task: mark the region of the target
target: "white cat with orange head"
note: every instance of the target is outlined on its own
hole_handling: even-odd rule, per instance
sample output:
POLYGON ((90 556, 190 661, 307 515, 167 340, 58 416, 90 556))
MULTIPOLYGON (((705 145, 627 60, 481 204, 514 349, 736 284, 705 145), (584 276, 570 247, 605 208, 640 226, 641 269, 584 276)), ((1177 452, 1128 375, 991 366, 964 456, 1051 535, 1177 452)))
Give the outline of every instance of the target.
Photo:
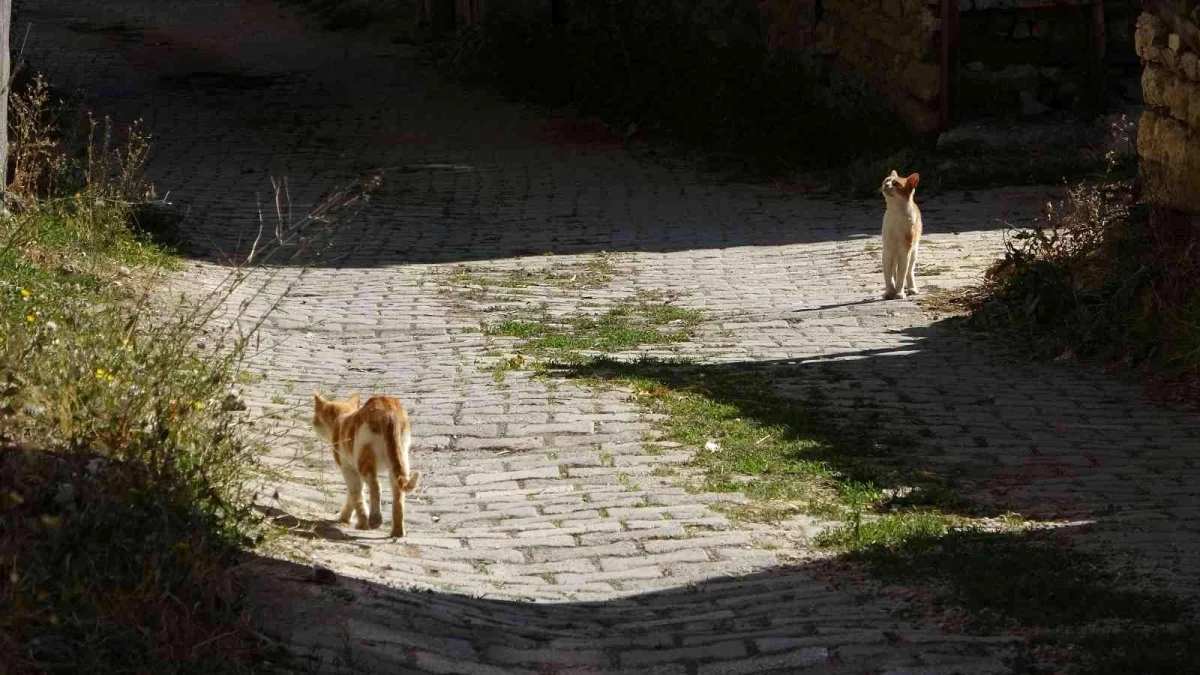
POLYGON ((881 190, 886 202, 882 231, 882 252, 885 287, 884 299, 892 299, 908 295, 916 295, 918 291, 914 276, 920 237, 922 232, 922 219, 920 210, 914 200, 915 190, 919 181, 919 174, 914 173, 902 178, 893 169, 889 176, 884 179, 881 190))

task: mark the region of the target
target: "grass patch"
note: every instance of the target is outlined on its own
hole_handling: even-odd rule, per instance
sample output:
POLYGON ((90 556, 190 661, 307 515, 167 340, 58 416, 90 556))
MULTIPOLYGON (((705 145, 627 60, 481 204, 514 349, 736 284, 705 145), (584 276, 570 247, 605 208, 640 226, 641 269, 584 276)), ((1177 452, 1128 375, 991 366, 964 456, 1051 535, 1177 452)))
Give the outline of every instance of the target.
POLYGON ((581 362, 587 359, 586 353, 611 353, 632 351, 642 347, 680 343, 690 340, 702 317, 700 312, 676 306, 659 294, 641 292, 632 297, 621 300, 599 313, 578 313, 566 316, 553 317, 544 309, 535 313, 514 312, 482 326, 481 332, 487 336, 512 338, 520 341, 514 348, 520 353, 500 359, 489 368, 497 382, 503 381, 506 372, 532 367, 542 369, 547 362, 581 362))
POLYGON ((560 289, 577 290, 601 287, 611 282, 616 272, 614 255, 602 252, 594 255, 584 263, 554 264, 536 268, 523 267, 507 270, 499 270, 467 265, 457 265, 450 275, 450 285, 459 290, 459 294, 468 292, 476 295, 471 299, 481 299, 487 295, 489 289, 523 289, 531 287, 547 287, 560 289))
POLYGON ((965 519, 937 512, 919 512, 900 515, 889 514, 864 522, 859 518, 853 518, 848 524, 827 530, 819 535, 816 540, 818 546, 843 550, 860 551, 873 547, 895 547, 914 540, 935 539, 944 536, 955 526, 965 523, 965 519))
POLYGON ((9 196, 16 215, 0 219, 0 474, 6 476, 0 502, 4 524, 0 532, 0 658, 12 672, 253 672, 268 654, 265 643, 243 617, 234 570, 240 559, 239 549, 262 539, 246 487, 261 448, 253 442, 246 420, 225 405, 230 386, 235 383, 245 342, 217 329, 207 351, 197 346, 210 313, 187 302, 171 307, 147 290, 156 275, 177 268, 177 261, 150 241, 135 219, 153 193, 138 178, 149 138, 135 127, 122 134, 94 124, 86 157, 72 158, 59 154, 58 134, 44 82, 37 78, 29 89, 13 93, 13 158, 19 168, 9 196))
POLYGON ((911 447, 911 440, 884 433, 863 432, 869 425, 839 428, 824 417, 820 403, 799 404, 774 394, 772 377, 764 372, 643 359, 632 364, 599 358, 583 363, 552 365, 550 371, 569 378, 613 382, 632 389, 635 400, 652 412, 666 415, 659 427, 670 440, 698 448, 689 465, 701 470, 701 489, 722 492, 742 492, 755 501, 752 506, 734 506, 739 518, 775 521, 797 511, 839 519, 861 518, 863 513, 880 508, 905 509, 903 517, 934 508, 965 510, 965 502, 953 492, 946 479, 906 468, 902 455, 911 447), (884 490, 889 486, 903 486, 904 490, 884 490))

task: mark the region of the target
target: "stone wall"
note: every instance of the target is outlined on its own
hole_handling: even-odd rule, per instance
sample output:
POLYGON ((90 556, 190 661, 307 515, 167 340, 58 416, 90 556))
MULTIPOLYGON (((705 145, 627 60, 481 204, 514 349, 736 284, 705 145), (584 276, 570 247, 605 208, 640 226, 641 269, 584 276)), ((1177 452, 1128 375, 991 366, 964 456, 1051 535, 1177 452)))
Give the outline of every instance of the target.
POLYGON ((920 132, 936 131, 939 124, 938 106, 939 78, 938 58, 940 21, 935 15, 937 4, 929 5, 923 0, 760 0, 759 7, 768 24, 768 39, 772 47, 810 52, 827 57, 849 74, 867 84, 875 95, 884 96, 913 129, 920 132))
POLYGON ((960 0, 960 69, 955 80, 955 95, 961 113, 986 112, 1021 112, 1027 115, 1072 108, 1088 102, 1140 103, 1139 69, 1133 47, 1133 28, 1140 3, 1130 0, 1104 0, 1103 73, 1095 73, 1093 58, 1093 7, 1085 0, 1074 0, 1055 7, 1044 0, 960 0))
POLYGON ((1137 142, 1145 196, 1153 203, 1200 215, 1200 39, 1200 2, 1193 0, 1159 7, 1146 6, 1148 10, 1139 17, 1135 36, 1136 52, 1144 64, 1142 81, 1143 95, 1148 108, 1141 117, 1137 142))
MULTIPOLYGON (((958 0, 958 50, 949 66, 951 114, 959 119, 980 114, 1015 113, 1035 114, 1077 106, 1093 93, 1110 102, 1140 103, 1141 93, 1137 83, 1138 68, 1132 42, 1133 23, 1140 0, 1106 0, 1104 4, 1106 92, 1097 91, 1097 79, 1092 60, 1092 8, 1087 0, 958 0)), ((767 24, 768 42, 772 48, 821 54, 870 83, 873 94, 886 96, 917 131, 934 130, 938 121, 941 0, 756 0, 767 24)))

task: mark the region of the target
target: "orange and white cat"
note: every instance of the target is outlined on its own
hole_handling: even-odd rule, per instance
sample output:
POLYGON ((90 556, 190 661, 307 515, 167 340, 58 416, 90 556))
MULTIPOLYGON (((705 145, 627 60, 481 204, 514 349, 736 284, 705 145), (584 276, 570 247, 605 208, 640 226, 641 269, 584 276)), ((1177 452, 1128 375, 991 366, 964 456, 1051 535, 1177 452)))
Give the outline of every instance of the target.
POLYGON ((920 175, 915 173, 903 178, 899 177, 896 171, 892 170, 889 176, 884 179, 881 189, 886 205, 882 229, 882 252, 885 287, 884 299, 895 299, 903 294, 916 295, 918 291, 914 276, 920 238, 922 231, 922 219, 920 210, 913 199, 920 175))
POLYGON ((405 508, 405 495, 418 487, 420 472, 410 471, 409 460, 411 429, 405 410, 397 398, 386 396, 372 396, 360 407, 358 394, 354 394, 343 402, 326 399, 314 390, 313 428, 320 437, 333 445, 334 458, 342 472, 348 491, 345 505, 339 515, 339 521, 349 524, 352 511, 357 515, 357 529, 376 529, 382 524, 380 493, 377 470, 381 463, 387 467, 393 496, 392 524, 391 537, 405 536, 404 512, 405 508), (362 494, 364 481, 369 489, 370 503, 370 517, 364 512, 362 494))

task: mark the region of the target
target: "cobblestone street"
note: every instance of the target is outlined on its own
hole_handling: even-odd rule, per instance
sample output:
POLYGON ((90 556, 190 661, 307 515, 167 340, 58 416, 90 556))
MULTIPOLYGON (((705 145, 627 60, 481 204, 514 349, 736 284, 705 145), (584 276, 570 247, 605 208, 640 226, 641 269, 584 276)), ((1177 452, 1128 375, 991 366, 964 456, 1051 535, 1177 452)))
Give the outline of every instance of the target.
MULTIPOLYGON (((486 369, 510 344, 476 330, 497 300, 547 305, 551 313, 603 308, 643 290, 679 294, 678 304, 705 313, 696 338, 663 351, 715 367, 766 370, 788 397, 819 387, 833 415, 866 424, 864 400, 882 426, 921 437, 913 462, 962 476, 972 499, 1059 524, 1081 544, 1132 561, 1179 592, 1194 596, 1200 571, 1199 426, 1189 415, 1149 405, 1134 385, 1067 366, 1020 362, 990 343, 955 331, 911 300, 883 302, 878 238, 883 200, 833 201, 757 185, 723 183, 684 165, 628 150, 622 135, 461 88, 422 68, 413 48, 370 35, 330 32, 268 1, 16 0, 13 35, 31 61, 57 88, 83 90, 92 109, 122 122, 140 118, 155 139, 148 171, 160 194, 185 210, 188 263, 176 281, 181 290, 212 289, 248 250, 259 228, 259 204, 273 201, 270 177, 286 177, 297 215, 350 181, 383 177, 360 216, 332 232, 328 246, 282 264, 267 288, 288 294, 266 321, 252 367, 266 376, 245 392, 251 412, 267 416, 279 435, 266 462, 275 470, 259 497, 265 511, 298 530, 256 563, 255 597, 271 630, 331 671, 384 672, 907 673, 1002 672, 1016 637, 958 635, 912 617, 901 594, 872 594, 857 576, 841 577, 809 543, 828 523, 802 515, 775 526, 739 522, 712 505, 747 500, 740 494, 688 491, 663 466, 684 474, 695 448, 664 442, 651 417, 622 390, 598 390, 512 371, 500 382, 486 369), (340 473, 307 424, 313 387, 328 395, 386 393, 401 397, 414 423, 413 465, 422 472, 422 488, 408 499, 409 536, 401 540, 330 523, 345 495, 340 473), (611 281, 582 291, 466 298, 451 291, 459 265, 494 271, 585 265, 603 252, 613 268, 611 281), (344 579, 336 587, 303 583, 313 562, 344 579)), ((1003 251, 1004 223, 1026 224, 1055 193, 1040 187, 917 196, 926 220, 918 278, 926 290, 966 286, 1003 251)))

